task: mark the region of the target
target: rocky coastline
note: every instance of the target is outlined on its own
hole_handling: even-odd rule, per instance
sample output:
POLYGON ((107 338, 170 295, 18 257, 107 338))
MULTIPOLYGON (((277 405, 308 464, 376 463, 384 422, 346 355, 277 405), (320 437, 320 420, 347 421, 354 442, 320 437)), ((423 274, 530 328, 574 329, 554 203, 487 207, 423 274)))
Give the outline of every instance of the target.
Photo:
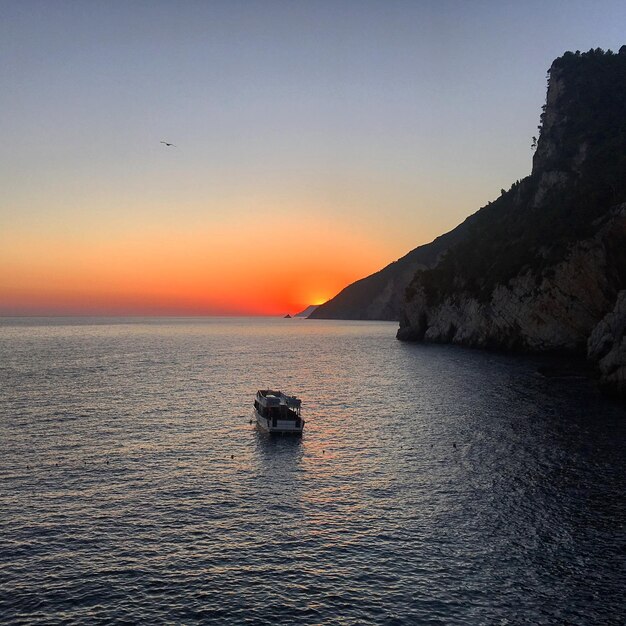
POLYGON ((566 55, 556 60, 550 69, 547 95, 532 173, 473 216, 475 221, 460 243, 450 248, 435 267, 417 270, 406 290, 397 335, 399 340, 450 343, 480 348, 491 348, 538 353, 562 352, 585 356, 597 366, 601 387, 614 394, 626 398, 626 45, 617 55, 598 50, 566 55))

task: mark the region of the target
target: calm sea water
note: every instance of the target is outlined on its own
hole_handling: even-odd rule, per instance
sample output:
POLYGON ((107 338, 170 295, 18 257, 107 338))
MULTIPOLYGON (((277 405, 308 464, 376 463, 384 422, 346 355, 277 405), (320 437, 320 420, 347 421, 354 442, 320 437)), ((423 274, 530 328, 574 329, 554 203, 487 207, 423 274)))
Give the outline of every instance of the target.
POLYGON ((396 324, 269 319, 4 320, 0 321, 0 614, 3 623, 150 623, 283 624, 624 624, 625 490, 626 413, 601 397, 586 379, 545 378, 535 372, 542 361, 447 347, 403 344, 394 339, 396 324), (303 438, 269 437, 249 423, 255 390, 270 386, 300 395, 307 426, 303 438))

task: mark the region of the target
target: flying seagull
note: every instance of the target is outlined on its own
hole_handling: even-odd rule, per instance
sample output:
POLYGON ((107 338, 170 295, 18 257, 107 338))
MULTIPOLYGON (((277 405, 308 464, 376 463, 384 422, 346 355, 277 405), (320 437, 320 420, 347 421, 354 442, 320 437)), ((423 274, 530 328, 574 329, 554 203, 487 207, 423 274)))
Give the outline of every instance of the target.
POLYGON ((166 147, 178 147, 173 144, 174 143, 169 143, 164 141, 161 141, 159 142, 166 145, 166 147))

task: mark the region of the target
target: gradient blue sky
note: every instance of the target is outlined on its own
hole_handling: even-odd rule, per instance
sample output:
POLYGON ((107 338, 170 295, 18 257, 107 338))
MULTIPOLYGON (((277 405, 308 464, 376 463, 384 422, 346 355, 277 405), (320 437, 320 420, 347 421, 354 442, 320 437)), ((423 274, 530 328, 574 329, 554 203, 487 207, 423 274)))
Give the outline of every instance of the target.
MULTIPOLYGON (((531 170, 531 143, 545 97, 546 69, 563 51, 599 47, 616 50, 626 42, 626 2, 592 1, 234 2, 0 1, 0 300, 23 299, 33 305, 0 306, 0 312, 57 310, 33 303, 42 284, 72 284, 73 303, 94 293, 80 287, 76 264, 95 269, 98 260, 84 250, 98 250, 98 258, 120 254, 128 265, 139 262, 128 250, 140 250, 143 272, 168 266, 184 293, 182 274, 193 261, 204 264, 207 279, 188 294, 217 288, 220 261, 208 252, 229 237, 234 261, 240 246, 256 245, 254 232, 267 227, 301 242, 312 267, 328 265, 319 297, 330 297, 342 282, 365 275, 451 228, 531 170), (158 249, 168 246, 167 232, 177 243, 166 258, 158 249), (333 282, 331 265, 350 267, 333 282), (177 149, 164 149, 159 140, 175 142, 177 149), (316 246, 325 231, 331 243, 316 246)), ((98 275, 113 298, 117 273, 103 270, 98 275)), ((223 311, 208 298, 198 310, 223 311)), ((281 259, 263 269, 268 277, 281 259)), ((223 266, 232 261, 221 246, 223 266)))

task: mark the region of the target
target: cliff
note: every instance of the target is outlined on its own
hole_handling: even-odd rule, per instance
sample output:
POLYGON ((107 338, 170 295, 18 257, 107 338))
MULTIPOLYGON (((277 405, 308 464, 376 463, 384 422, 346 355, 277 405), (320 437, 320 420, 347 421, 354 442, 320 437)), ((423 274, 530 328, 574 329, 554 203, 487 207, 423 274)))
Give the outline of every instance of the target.
POLYGON ((305 309, 294 315, 294 317, 299 318, 308 318, 318 307, 318 305, 309 305, 309 306, 305 308, 305 309))
POLYGON ((319 306, 308 318, 327 319, 382 320, 398 321, 404 301, 406 287, 418 269, 425 269, 436 265, 442 254, 461 239, 468 222, 465 222, 453 230, 437 238, 432 242, 416 248, 398 260, 388 265, 378 272, 349 285, 333 298, 319 306))
POLYGON ((592 332, 587 345, 589 358, 597 362, 601 376, 600 380, 605 390, 615 395, 626 397, 626 291, 621 291, 612 310, 602 319, 592 332))
POLYGON ((513 185, 510 189, 473 216, 461 239, 449 248, 432 267, 418 269, 407 287, 401 313, 398 339, 456 343, 470 346, 535 351, 566 351, 585 354, 599 362, 604 381, 618 390, 619 382, 609 383, 607 377, 623 378, 626 362, 623 336, 625 315, 620 293, 626 288, 626 45, 616 54, 595 49, 583 54, 568 53, 554 61, 549 71, 548 89, 531 175, 513 185))

